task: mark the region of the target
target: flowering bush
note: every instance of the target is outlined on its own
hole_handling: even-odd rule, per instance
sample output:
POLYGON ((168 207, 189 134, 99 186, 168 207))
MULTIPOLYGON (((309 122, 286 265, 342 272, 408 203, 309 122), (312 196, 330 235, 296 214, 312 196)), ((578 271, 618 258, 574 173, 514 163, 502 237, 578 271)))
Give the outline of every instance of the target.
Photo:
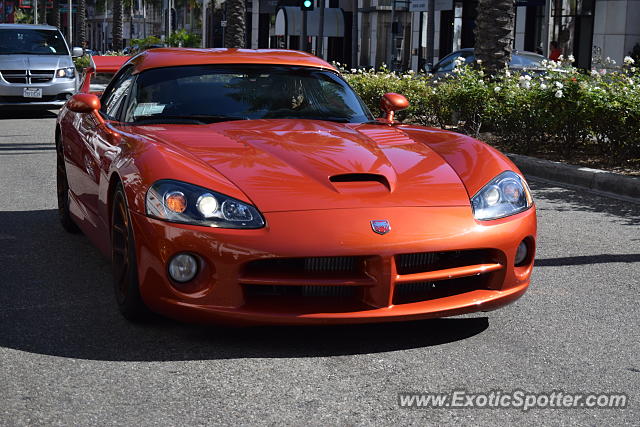
POLYGON ((613 71, 604 69, 585 74, 572 66, 573 58, 569 57, 558 62, 548 61, 544 64, 546 70, 541 73, 522 74, 506 70, 498 75, 487 79, 480 68, 459 63, 450 75, 437 79, 430 75, 409 73, 402 74, 391 72, 384 68, 380 70, 342 70, 344 76, 373 112, 378 112, 380 97, 387 92, 403 93, 410 101, 410 108, 398 116, 402 120, 428 126, 456 129, 476 136, 481 130, 489 130, 512 150, 525 153, 547 149, 552 149, 566 155, 578 149, 596 150, 608 158, 619 160, 640 157, 640 75, 637 63, 630 57, 626 57, 622 66, 613 71))

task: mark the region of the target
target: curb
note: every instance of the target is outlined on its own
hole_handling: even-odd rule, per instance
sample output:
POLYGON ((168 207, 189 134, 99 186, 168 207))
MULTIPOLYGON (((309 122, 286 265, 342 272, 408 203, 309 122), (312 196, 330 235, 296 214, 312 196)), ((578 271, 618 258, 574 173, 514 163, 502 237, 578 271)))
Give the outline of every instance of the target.
POLYGON ((596 169, 565 164, 558 162, 540 159, 522 155, 508 153, 507 155, 524 174, 534 179, 538 179, 593 191, 606 196, 619 198, 640 204, 640 177, 628 176, 596 169))

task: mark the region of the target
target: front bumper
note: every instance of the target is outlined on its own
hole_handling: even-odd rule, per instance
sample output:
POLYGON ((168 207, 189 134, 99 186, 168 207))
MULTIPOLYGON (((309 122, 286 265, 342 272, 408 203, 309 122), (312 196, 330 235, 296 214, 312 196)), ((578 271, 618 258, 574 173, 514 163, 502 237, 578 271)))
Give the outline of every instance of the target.
POLYGON ((27 108, 50 109, 60 108, 64 105, 68 98, 76 92, 77 86, 77 79, 60 79, 56 78, 48 83, 26 84, 12 84, 0 79, 0 108, 5 109, 9 107, 14 108, 27 108), (42 88, 42 98, 27 98, 23 97, 24 88, 42 88))
POLYGON ((328 210, 266 213, 267 227, 257 230, 232 230, 173 224, 149 218, 142 214, 132 213, 132 224, 136 241, 140 289, 143 300, 154 311, 184 321, 209 322, 303 324, 356 323, 411 320, 492 310, 509 303, 523 295, 529 284, 535 248, 536 224, 535 208, 509 218, 483 223, 473 220, 469 207, 448 207, 444 208, 401 208, 328 210), (253 267, 259 263, 303 258, 316 260, 325 257, 355 258, 362 272, 319 274, 277 267, 257 270, 253 267), (174 283, 168 278, 167 265, 172 256, 181 252, 193 253, 201 260, 201 269, 194 281, 185 287, 174 283), (474 254, 466 265, 423 268, 426 271, 405 271, 406 254, 474 254), (525 265, 514 267, 515 249, 526 238, 531 254, 525 265), (369 223, 373 219, 388 219, 391 224, 391 232, 385 235, 374 234, 369 223), (302 292, 263 294, 254 290, 293 289, 330 289, 329 293, 310 294, 302 292), (402 297, 405 287, 418 288, 418 299, 402 297), (343 291, 349 286, 349 296, 335 295, 331 290, 343 291), (438 288, 433 295, 426 287, 438 288))

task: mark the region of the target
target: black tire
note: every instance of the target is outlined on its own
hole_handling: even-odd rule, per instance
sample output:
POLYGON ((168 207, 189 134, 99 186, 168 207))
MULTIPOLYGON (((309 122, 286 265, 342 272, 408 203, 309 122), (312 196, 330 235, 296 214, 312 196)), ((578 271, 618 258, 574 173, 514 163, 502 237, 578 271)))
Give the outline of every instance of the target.
POLYGON ((133 235, 129 211, 127 205, 123 187, 119 182, 116 187, 112 198, 111 223, 112 263, 115 297, 119 312, 129 321, 140 321, 147 317, 148 311, 141 298, 139 288, 134 236, 133 235))
POLYGON ((56 141, 56 162, 57 170, 56 175, 57 193, 58 213, 61 224, 65 231, 74 234, 80 233, 80 229, 72 219, 69 208, 69 188, 66 171, 62 142, 59 140, 56 141))

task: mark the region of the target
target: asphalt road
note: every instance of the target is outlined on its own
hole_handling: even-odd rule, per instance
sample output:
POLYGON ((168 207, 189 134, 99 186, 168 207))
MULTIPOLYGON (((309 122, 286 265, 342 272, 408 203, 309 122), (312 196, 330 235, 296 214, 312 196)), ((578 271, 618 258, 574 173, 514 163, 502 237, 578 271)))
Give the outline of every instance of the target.
POLYGON ((386 325, 321 328, 263 328, 235 329, 186 325, 159 318, 143 325, 130 325, 117 314, 112 295, 109 264, 83 236, 64 234, 56 217, 53 134, 55 114, 0 116, 0 370, 0 425, 76 425, 105 424, 133 425, 222 424, 461 424, 465 425, 566 424, 609 425, 640 424, 640 206, 620 201, 532 182, 539 213, 539 250, 532 285, 526 295, 513 305, 494 312, 461 318, 386 325), (494 390, 536 392, 556 390, 583 393, 622 392, 630 397, 627 409, 479 409, 475 408, 401 409, 398 404, 398 392, 447 392, 457 389, 478 393, 494 390))

